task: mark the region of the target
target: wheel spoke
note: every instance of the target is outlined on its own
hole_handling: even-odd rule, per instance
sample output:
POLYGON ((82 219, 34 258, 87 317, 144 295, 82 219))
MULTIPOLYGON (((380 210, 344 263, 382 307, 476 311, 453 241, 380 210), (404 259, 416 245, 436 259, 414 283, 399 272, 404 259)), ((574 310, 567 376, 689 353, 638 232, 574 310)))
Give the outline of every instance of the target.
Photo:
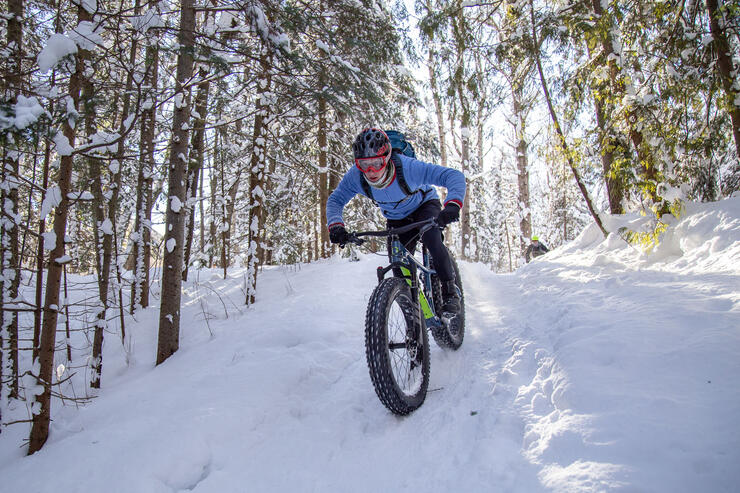
POLYGON ((422 349, 417 347, 416 351, 410 351, 410 347, 416 347, 416 345, 410 346, 407 337, 408 327, 406 317, 398 301, 394 300, 389 312, 387 329, 388 333, 388 354, 393 376, 398 386, 404 394, 411 395, 418 391, 422 378, 422 365, 413 363, 412 356, 417 357, 416 352, 422 349))

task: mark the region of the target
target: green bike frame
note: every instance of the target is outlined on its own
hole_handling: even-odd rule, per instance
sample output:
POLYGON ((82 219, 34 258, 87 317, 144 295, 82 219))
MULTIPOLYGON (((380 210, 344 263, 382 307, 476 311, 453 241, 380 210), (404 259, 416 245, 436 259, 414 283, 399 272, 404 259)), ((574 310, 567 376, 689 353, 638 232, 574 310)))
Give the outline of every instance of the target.
MULTIPOLYGON (((394 240, 391 245, 391 257, 392 263, 403 263, 405 260, 407 255, 411 256, 398 240, 394 240)), ((422 289, 418 289, 419 295, 419 300, 425 320, 433 319, 435 315, 422 289)), ((413 287, 412 280, 412 273, 407 267, 400 266, 401 271, 409 285, 413 287)))
MULTIPOLYGON (((424 290, 419 289, 419 299, 423 314, 425 319, 430 319, 434 317, 434 314, 423 291, 424 290)), ((410 279, 411 273, 406 267, 401 267, 401 271, 406 278, 407 282, 411 287, 412 284, 410 279)))

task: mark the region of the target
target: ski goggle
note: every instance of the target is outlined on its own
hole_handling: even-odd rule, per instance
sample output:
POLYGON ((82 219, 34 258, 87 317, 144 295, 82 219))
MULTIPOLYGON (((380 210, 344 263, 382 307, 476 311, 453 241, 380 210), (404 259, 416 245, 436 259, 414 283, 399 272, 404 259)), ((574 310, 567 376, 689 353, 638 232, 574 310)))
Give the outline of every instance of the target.
POLYGON ((384 169, 388 162, 390 154, 384 156, 380 156, 365 158, 359 158, 354 160, 358 169, 364 173, 371 171, 376 172, 376 173, 384 169))

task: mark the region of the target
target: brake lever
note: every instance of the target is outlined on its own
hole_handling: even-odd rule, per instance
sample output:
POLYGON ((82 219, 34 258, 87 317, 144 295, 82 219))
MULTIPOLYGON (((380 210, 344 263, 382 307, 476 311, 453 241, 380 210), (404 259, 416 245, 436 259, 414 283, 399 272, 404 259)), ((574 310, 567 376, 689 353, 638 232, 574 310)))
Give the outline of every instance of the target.
POLYGON ((358 245, 362 245, 365 241, 366 240, 357 237, 354 233, 350 233, 347 242, 339 244, 340 249, 344 248, 348 243, 352 243, 358 245))

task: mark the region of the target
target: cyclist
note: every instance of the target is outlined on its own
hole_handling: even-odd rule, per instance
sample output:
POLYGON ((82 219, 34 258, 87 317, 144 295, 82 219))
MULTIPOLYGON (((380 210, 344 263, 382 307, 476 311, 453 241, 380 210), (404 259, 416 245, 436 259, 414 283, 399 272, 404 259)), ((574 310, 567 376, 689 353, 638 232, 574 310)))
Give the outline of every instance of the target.
POLYGON ((549 250, 544 243, 540 242, 538 236, 531 236, 532 243, 528 247, 525 253, 526 261, 528 264, 531 259, 541 256, 548 252, 549 250))
MULTIPOLYGON (((345 205, 358 194, 369 196, 380 208, 387 221, 388 228, 398 227, 435 217, 440 229, 434 228, 425 232, 421 239, 431 255, 442 286, 443 312, 458 313, 460 309, 460 299, 455 286, 455 276, 448 252, 443 243, 441 228, 458 220, 466 190, 465 177, 460 171, 424 162, 397 152, 393 152, 390 141, 386 133, 381 128, 368 128, 360 132, 353 144, 355 166, 348 170, 337 187, 328 199, 326 209, 327 221, 331 242, 344 246, 349 238, 343 222, 342 213, 345 205), (443 208, 433 184, 447 188, 447 198, 443 208), (365 180, 371 187, 363 187, 361 180, 365 180)), ((414 230, 400 235, 400 240, 410 252, 414 252, 417 242, 418 230, 414 230)))

